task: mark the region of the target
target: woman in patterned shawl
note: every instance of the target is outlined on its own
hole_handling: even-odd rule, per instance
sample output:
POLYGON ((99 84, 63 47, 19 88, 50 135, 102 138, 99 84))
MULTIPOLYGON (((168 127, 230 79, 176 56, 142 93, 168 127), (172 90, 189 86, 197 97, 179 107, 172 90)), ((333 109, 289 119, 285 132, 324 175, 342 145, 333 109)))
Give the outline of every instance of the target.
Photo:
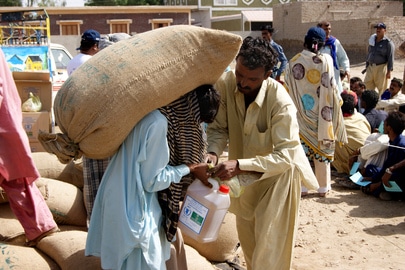
MULTIPOLYGON (((297 116, 300 129, 300 135, 303 146, 307 154, 308 158, 314 162, 315 172, 319 185, 318 192, 320 196, 324 197, 331 188, 331 179, 330 164, 333 160, 335 147, 335 142, 346 143, 347 141, 341 108, 342 101, 337 88, 334 73, 333 61, 329 54, 319 54, 319 50, 324 44, 326 35, 323 29, 318 27, 312 27, 308 31, 305 37, 304 45, 305 49, 290 60, 288 68, 286 69, 285 80, 288 91, 297 108, 298 112, 297 116)), ((307 192, 307 190, 304 186, 302 190, 304 196, 307 192)))

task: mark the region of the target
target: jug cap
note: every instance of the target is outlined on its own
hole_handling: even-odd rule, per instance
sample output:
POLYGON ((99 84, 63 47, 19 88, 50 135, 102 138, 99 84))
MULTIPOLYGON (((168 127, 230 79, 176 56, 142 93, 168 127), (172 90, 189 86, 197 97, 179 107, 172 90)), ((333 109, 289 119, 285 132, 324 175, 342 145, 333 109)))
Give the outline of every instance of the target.
POLYGON ((230 190, 229 186, 224 184, 221 184, 219 188, 219 191, 223 193, 228 194, 230 190))

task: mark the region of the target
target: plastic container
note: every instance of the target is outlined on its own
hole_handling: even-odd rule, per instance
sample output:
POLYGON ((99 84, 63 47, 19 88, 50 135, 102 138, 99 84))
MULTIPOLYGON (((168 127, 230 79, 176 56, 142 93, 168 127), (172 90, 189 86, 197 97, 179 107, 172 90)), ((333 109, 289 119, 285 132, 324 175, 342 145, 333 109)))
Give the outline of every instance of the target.
POLYGON ((229 187, 225 185, 219 185, 215 179, 209 178, 209 182, 214 186, 211 189, 203 184, 200 180, 196 179, 188 188, 181 210, 178 225, 182 232, 197 241, 203 243, 215 241, 217 239, 219 230, 230 205, 229 187))

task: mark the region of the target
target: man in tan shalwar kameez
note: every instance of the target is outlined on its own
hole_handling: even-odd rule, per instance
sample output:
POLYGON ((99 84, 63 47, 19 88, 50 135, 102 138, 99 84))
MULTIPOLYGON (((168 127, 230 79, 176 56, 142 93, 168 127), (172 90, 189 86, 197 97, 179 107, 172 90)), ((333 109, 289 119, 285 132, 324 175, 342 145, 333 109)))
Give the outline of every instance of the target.
POLYGON ((207 127, 208 151, 207 160, 215 164, 229 141, 229 160, 215 166, 213 176, 225 180, 249 172, 257 172, 262 173, 260 178, 250 182, 239 197, 231 199, 230 211, 235 214, 239 239, 244 253, 248 269, 290 269, 299 208, 301 180, 310 189, 317 189, 318 184, 300 143, 298 123, 296 117, 296 109, 290 97, 282 85, 269 77, 277 57, 276 53, 269 43, 258 38, 246 37, 237 56, 235 71, 226 72, 216 85, 221 94, 221 104, 215 121, 207 127))

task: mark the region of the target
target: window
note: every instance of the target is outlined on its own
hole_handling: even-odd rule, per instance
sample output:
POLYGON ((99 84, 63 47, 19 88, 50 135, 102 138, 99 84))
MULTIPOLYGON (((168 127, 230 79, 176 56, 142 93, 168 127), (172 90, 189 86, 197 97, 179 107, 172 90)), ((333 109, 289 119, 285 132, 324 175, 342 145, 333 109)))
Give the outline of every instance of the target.
POLYGON ((71 59, 71 57, 65 50, 57 48, 51 48, 51 53, 52 51, 53 56, 56 66, 57 69, 66 69, 67 67, 67 65, 71 59))
POLYGON ((107 24, 111 25, 110 26, 110 33, 125 33, 130 34, 130 24, 132 24, 132 19, 115 19, 113 20, 107 20, 107 24))
POLYGON ((237 6, 237 0, 214 0, 214 6, 237 6))
POLYGON ((152 30, 155 29, 163 27, 169 26, 173 23, 173 19, 169 18, 163 18, 161 19, 150 19, 148 23, 152 25, 152 30))
POLYGON ((80 29, 80 25, 84 23, 83 22, 82 20, 64 20, 62 21, 57 21, 56 24, 58 24, 60 28, 60 35, 80 35, 81 33, 80 29))

